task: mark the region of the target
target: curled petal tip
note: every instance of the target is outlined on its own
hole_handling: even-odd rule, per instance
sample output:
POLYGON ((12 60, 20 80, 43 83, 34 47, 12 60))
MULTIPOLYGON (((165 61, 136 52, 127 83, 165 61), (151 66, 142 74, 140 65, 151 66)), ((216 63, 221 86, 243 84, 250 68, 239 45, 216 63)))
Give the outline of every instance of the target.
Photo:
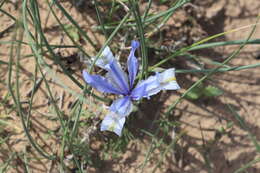
POLYGON ((116 58, 113 55, 113 54, 108 46, 106 46, 98 59, 97 58, 96 65, 100 67, 100 68, 107 69, 110 62, 111 62, 116 58))
POLYGON ((131 43, 132 50, 133 49, 137 49, 140 45, 139 41, 133 40, 131 43))

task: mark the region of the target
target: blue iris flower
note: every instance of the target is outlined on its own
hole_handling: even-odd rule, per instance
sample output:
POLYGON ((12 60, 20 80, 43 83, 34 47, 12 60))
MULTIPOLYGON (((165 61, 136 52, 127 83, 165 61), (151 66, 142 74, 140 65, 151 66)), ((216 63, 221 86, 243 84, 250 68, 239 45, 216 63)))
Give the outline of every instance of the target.
POLYGON ((87 71, 83 70, 83 77, 86 82, 91 86, 99 91, 104 93, 115 94, 120 96, 117 100, 113 101, 113 102, 109 109, 109 113, 105 117, 101 124, 101 131, 107 130, 115 132, 117 135, 121 136, 121 132, 125 122, 125 118, 132 112, 133 108, 133 101, 138 100, 142 98, 148 98, 152 95, 156 94, 162 90, 176 90, 180 88, 176 81, 174 68, 168 69, 161 73, 157 73, 154 75, 149 77, 145 80, 141 81, 134 87, 134 83, 137 75, 138 69, 138 61, 135 55, 135 51, 141 44, 137 41, 131 41, 131 50, 127 62, 128 75, 123 71, 118 61, 114 57, 109 47, 105 47, 105 48, 100 57, 95 64, 107 71, 105 77, 98 75, 90 75, 87 71))

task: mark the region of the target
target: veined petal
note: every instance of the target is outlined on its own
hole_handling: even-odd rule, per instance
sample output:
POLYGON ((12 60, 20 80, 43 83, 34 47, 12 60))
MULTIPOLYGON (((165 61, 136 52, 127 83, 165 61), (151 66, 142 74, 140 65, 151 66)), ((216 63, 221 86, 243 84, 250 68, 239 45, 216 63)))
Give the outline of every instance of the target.
POLYGON ((157 75, 158 80, 163 90, 175 90, 180 89, 180 87, 176 81, 175 74, 175 69, 173 68, 169 69, 168 69, 161 73, 157 75))
POLYGON ((106 46, 102 52, 100 56, 97 60, 95 64, 101 68, 106 69, 110 62, 111 62, 116 58, 113 55, 113 54, 108 46, 106 46))
POLYGON ((137 41, 133 40, 131 43, 131 51, 128 58, 127 63, 129 76, 129 80, 130 88, 132 88, 134 83, 134 79, 135 80, 138 69, 138 61, 134 54, 135 54, 136 49, 139 47, 140 43, 137 41))
POLYGON ((101 124, 101 131, 105 131, 106 130, 114 132, 119 136, 121 136, 121 134, 125 121, 125 117, 123 117, 113 112, 111 112, 107 115, 106 115, 101 124))
POLYGON ((107 70, 108 72, 107 76, 111 79, 110 80, 114 82, 115 83, 114 86, 117 86, 120 91, 123 91, 124 94, 128 94, 129 92, 129 88, 127 76, 125 72, 123 71, 121 67, 116 60, 113 60, 109 65, 107 70))
POLYGON ((125 96, 125 97, 115 100, 110 107, 110 110, 123 117, 127 116, 132 112, 133 106, 132 101, 131 103, 131 98, 129 96, 125 96))
POLYGON ((141 81, 135 88, 132 92, 132 94, 133 96, 137 96, 136 99, 132 98, 135 100, 139 100, 142 97, 148 97, 148 98, 153 95, 156 94, 162 90, 161 86, 157 79, 157 75, 156 75, 148 77, 146 80, 141 81))
POLYGON ((97 75, 91 75, 86 71, 84 69, 83 73, 83 77, 86 82, 87 83, 94 88, 101 92, 108 93, 118 94, 122 94, 121 91, 111 85, 104 77, 97 75))
POLYGON ((105 77, 113 87, 118 89, 118 91, 119 89, 121 93, 125 93, 124 87, 123 89, 120 85, 119 83, 118 85, 118 81, 117 83, 114 77, 111 72, 110 73, 106 73, 105 76, 105 77))
POLYGON ((143 97, 148 97, 148 94, 146 90, 147 86, 147 84, 145 83, 141 83, 139 84, 132 90, 131 94, 131 98, 134 100, 139 100, 143 97))
POLYGON ((175 90, 180 89, 180 88, 176 81, 175 74, 175 69, 173 68, 166 70, 165 71, 161 73, 156 73, 158 74, 149 77, 145 80, 139 83, 136 88, 138 88, 142 86, 142 85, 146 85, 146 89, 145 90, 147 95, 142 96, 150 98, 149 97, 158 93, 162 90, 175 90))

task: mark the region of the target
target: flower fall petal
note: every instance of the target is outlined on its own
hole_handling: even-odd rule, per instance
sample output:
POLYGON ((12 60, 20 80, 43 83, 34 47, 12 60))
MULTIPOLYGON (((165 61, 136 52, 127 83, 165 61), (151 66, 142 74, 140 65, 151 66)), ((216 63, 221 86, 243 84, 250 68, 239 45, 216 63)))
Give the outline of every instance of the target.
POLYGON ((132 101, 131 103, 131 98, 129 96, 125 96, 125 97, 115 100, 110 107, 110 111, 111 111, 123 117, 124 117, 128 116, 132 111, 133 107, 132 101))
POLYGON ((122 94, 121 91, 111 85, 108 80, 101 76, 97 75, 91 75, 86 71, 84 69, 83 73, 83 77, 86 82, 87 83, 94 88, 101 92, 105 93, 122 94))
POLYGON ((111 112, 107 115, 106 115, 101 124, 101 131, 105 131, 106 130, 114 132, 119 136, 121 136, 122 131, 125 121, 125 117, 122 117, 118 115, 113 112, 111 112))

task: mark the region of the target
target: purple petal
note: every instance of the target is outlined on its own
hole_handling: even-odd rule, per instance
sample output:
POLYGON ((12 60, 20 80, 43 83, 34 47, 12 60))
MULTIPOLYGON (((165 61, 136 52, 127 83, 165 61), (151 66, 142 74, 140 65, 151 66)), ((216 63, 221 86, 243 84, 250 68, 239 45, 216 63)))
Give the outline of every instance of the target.
POLYGON ((108 76, 110 80, 114 83, 114 86, 117 86, 119 90, 123 92, 124 94, 128 94, 129 92, 129 87, 126 73, 123 71, 121 67, 116 60, 113 60, 109 65, 107 70, 108 72, 107 76, 108 76))
POLYGON ((135 88, 132 92, 131 94, 134 100, 138 100, 142 97, 148 97, 156 94, 162 90, 162 88, 157 78, 157 75, 156 75, 148 77, 146 80, 141 81, 135 88))
POLYGON ((148 95, 146 91, 147 85, 146 83, 142 83, 138 84, 132 91, 131 94, 131 98, 134 100, 139 100, 143 97, 147 97, 148 95))
POLYGON ((138 69, 138 61, 134 54, 135 54, 136 49, 140 46, 138 45, 140 45, 138 41, 132 41, 131 46, 132 48, 128 58, 127 64, 128 66, 129 79, 130 87, 131 88, 133 87, 134 81, 135 80, 138 69))
POLYGON ((139 41, 133 40, 131 43, 132 50, 133 49, 137 49, 140 45, 139 41))
POLYGON ((122 94, 121 91, 111 85, 104 77, 97 75, 91 75, 86 71, 84 69, 83 73, 83 77, 86 82, 87 83, 94 88, 101 92, 108 93, 118 94, 122 94))
POLYGON ((133 107, 132 101, 131 103, 131 98, 129 96, 125 96, 125 97, 115 100, 110 107, 110 110, 115 113, 119 115, 124 117, 129 115, 132 111, 133 107))

